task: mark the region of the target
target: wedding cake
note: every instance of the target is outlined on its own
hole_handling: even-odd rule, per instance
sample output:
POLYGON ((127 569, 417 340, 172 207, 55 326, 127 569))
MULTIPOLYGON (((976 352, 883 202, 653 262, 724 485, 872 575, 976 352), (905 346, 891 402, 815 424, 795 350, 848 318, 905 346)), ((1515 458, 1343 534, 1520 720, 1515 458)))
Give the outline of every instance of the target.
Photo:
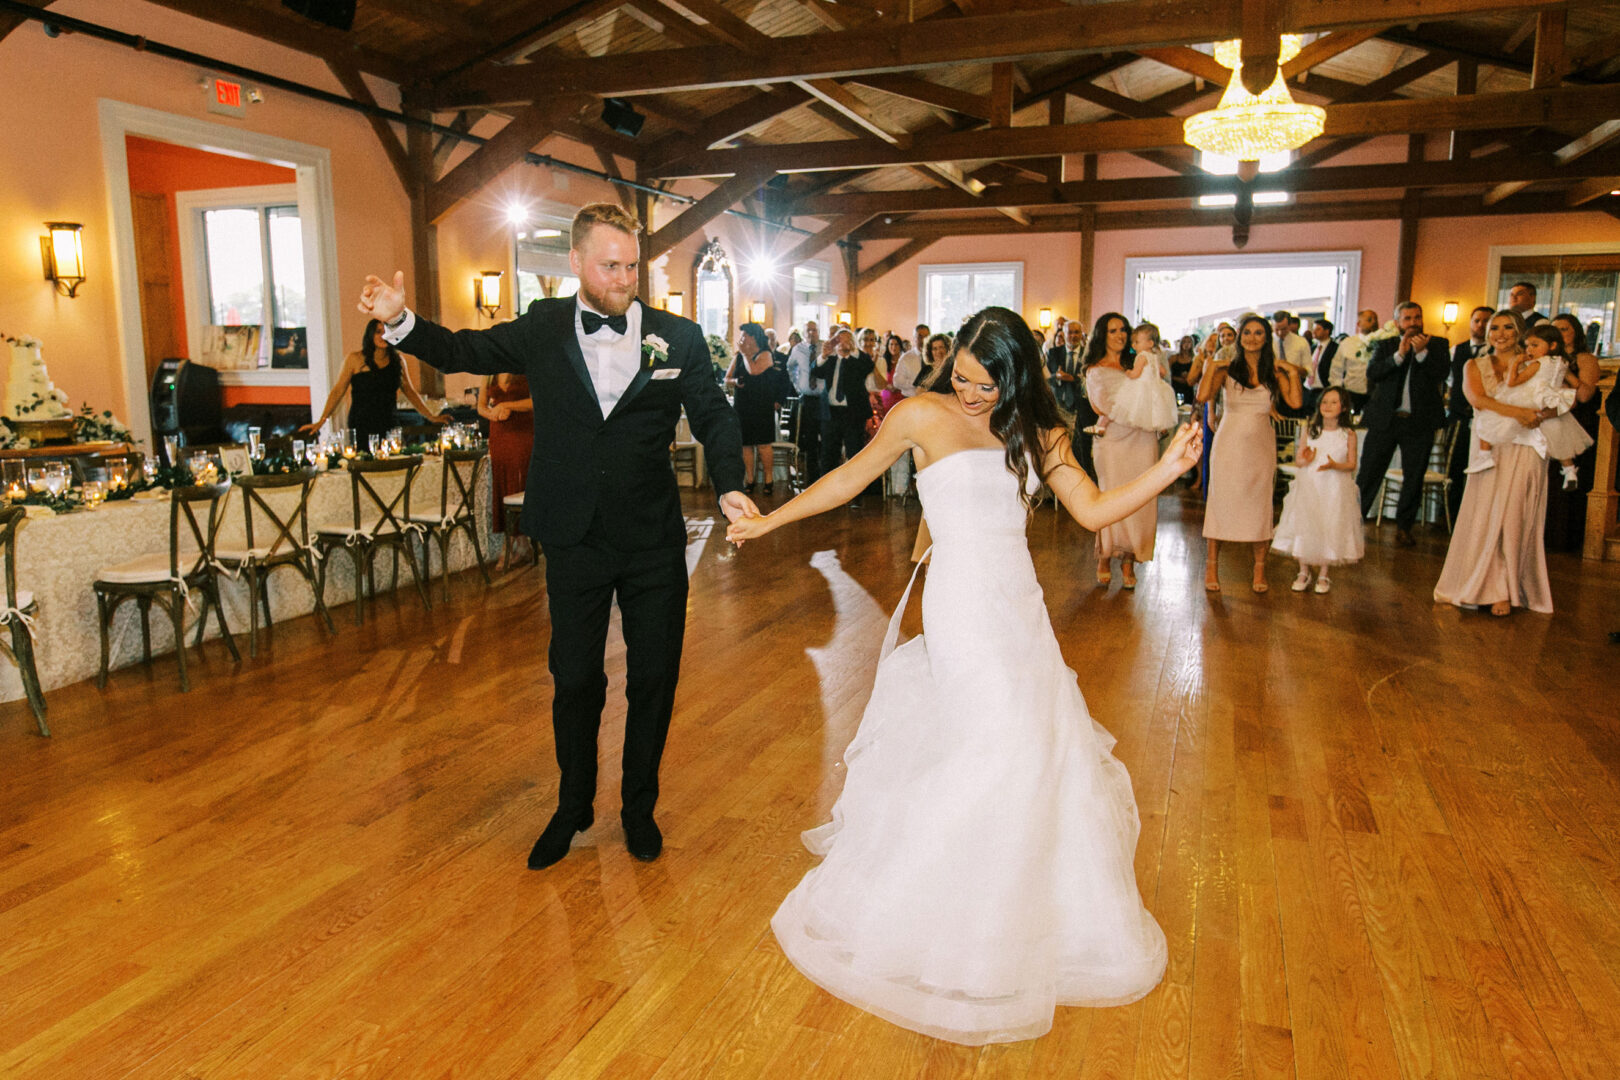
POLYGON ((23 335, 4 339, 10 347, 10 367, 5 391, 4 417, 32 420, 49 420, 69 418, 73 415, 66 404, 67 394, 56 388, 48 375, 38 339, 23 335))

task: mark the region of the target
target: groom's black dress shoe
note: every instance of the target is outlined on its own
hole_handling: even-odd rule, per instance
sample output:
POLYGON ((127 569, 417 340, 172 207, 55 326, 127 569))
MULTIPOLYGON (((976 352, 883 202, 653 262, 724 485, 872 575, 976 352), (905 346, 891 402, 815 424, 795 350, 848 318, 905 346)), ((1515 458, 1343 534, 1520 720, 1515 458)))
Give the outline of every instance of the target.
POLYGON ((568 853, 574 834, 590 829, 594 822, 594 813, 588 810, 583 812, 557 810, 532 848, 527 861, 528 869, 535 870, 543 869, 561 860, 568 853))
POLYGON ((641 861, 650 862, 658 858, 662 849, 662 837, 661 832, 651 817, 641 819, 621 819, 625 834, 627 849, 632 856, 641 861))

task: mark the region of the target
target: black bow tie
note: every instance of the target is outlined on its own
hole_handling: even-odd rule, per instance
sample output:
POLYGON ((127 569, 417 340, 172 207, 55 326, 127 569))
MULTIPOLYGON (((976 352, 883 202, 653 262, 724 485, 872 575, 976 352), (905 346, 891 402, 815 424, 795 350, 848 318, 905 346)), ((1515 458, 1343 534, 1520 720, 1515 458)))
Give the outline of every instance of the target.
POLYGON ((605 326, 621 336, 627 332, 627 316, 622 314, 610 317, 603 316, 582 308, 581 313, 582 324, 584 332, 587 336, 593 335, 605 326))

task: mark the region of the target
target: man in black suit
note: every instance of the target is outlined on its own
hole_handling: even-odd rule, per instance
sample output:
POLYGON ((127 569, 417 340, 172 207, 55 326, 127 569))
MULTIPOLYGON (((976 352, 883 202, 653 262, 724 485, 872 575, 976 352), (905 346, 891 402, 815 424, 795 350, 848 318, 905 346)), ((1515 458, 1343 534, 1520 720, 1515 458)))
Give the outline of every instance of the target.
POLYGON ((1528 281, 1521 281, 1511 286, 1509 292, 1509 309, 1518 312, 1527 326, 1533 326, 1546 320, 1547 316, 1535 310, 1538 294, 1537 285, 1528 281))
POLYGON ((1416 520, 1435 431, 1445 422, 1441 390, 1450 372, 1450 352, 1446 340, 1424 334, 1422 306, 1408 300, 1396 309, 1397 336, 1376 341, 1367 369, 1369 396, 1363 415, 1368 428, 1357 479, 1363 518, 1371 511, 1397 446, 1400 450, 1402 481, 1396 515, 1396 546, 1413 546, 1411 531, 1416 520))
POLYGON ((1071 441, 1078 463, 1094 479, 1096 474, 1093 459, 1093 436, 1086 434, 1084 429, 1096 424, 1100 418, 1086 396, 1083 367, 1085 348, 1084 328, 1076 319, 1064 323, 1064 340, 1047 351, 1046 362, 1049 373, 1049 383, 1060 406, 1074 415, 1075 419, 1071 441))
POLYGON ((596 204, 579 210, 572 227, 570 266, 581 282, 577 298, 538 300, 519 318, 483 330, 454 332, 416 316, 405 305, 403 272, 391 284, 368 276, 359 309, 383 321, 387 340, 443 372, 524 373, 533 392, 535 435, 521 525, 544 548, 551 631, 549 666, 554 682, 552 714, 560 779, 557 810, 529 853, 529 868, 540 869, 565 857, 574 834, 592 827, 597 770, 597 736, 606 697, 605 650, 611 605, 617 597, 625 639, 627 676, 621 819, 629 852, 642 861, 658 858, 663 839, 654 819, 659 767, 676 694, 688 589, 683 515, 668 452, 683 405, 704 452, 724 514, 733 521, 758 511, 744 494, 739 422, 713 378, 709 349, 697 324, 636 301, 639 223, 615 204, 596 204))
MULTIPOLYGON (((823 473, 838 467, 842 460, 855 456, 865 444, 865 424, 873 416, 865 380, 874 370, 874 360, 865 353, 856 351, 854 334, 847 328, 840 327, 830 342, 830 353, 814 368, 814 375, 826 388, 828 420, 823 432, 823 473)), ((857 510, 862 504, 862 497, 858 496, 848 504, 857 510)))
POLYGON ((1450 459, 1448 502, 1451 518, 1454 522, 1460 509, 1467 477, 1466 470, 1472 445, 1471 425, 1473 409, 1464 392, 1467 364, 1486 350, 1486 331, 1494 310, 1486 305, 1474 308, 1470 318, 1470 339, 1457 344, 1453 353, 1447 402, 1447 421, 1460 424, 1450 459))
POLYGON ((1325 318, 1313 319, 1311 331, 1313 347, 1309 376, 1306 387, 1309 392, 1306 399, 1313 408, 1322 391, 1331 386, 1330 377, 1333 362, 1340 343, 1333 338, 1333 323, 1325 318))

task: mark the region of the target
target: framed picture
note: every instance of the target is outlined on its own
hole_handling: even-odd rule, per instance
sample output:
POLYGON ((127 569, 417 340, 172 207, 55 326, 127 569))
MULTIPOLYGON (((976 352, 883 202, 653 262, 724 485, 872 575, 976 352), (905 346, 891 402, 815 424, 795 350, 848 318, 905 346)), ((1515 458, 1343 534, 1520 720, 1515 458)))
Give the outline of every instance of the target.
POLYGON ((220 459, 226 471, 234 475, 251 474, 252 464, 247 446, 226 446, 219 450, 220 459))

